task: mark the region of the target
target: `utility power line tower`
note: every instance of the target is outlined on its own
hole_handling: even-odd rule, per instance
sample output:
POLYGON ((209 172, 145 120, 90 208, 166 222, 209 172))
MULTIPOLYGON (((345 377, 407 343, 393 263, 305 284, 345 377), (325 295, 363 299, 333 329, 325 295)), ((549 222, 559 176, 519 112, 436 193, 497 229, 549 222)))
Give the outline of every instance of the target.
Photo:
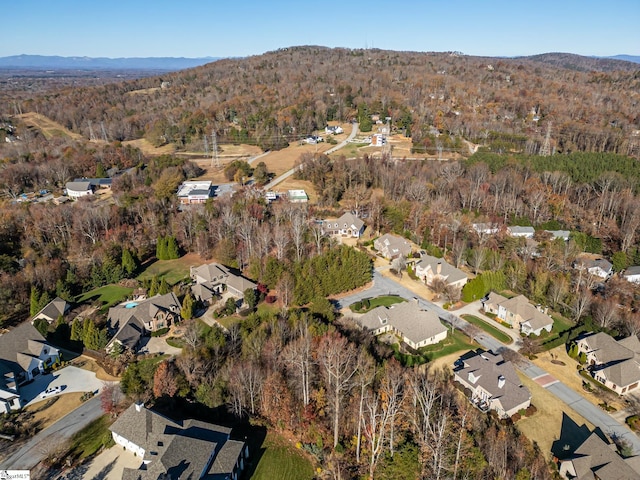
POLYGON ((212 155, 211 164, 212 168, 214 166, 218 168, 220 167, 218 155, 217 140, 217 136, 215 131, 213 131, 212 134, 212 155))
POLYGON ((547 126, 547 130, 544 141, 539 153, 540 156, 550 156, 551 154, 551 144, 550 140, 551 136, 552 122, 549 122, 547 126))

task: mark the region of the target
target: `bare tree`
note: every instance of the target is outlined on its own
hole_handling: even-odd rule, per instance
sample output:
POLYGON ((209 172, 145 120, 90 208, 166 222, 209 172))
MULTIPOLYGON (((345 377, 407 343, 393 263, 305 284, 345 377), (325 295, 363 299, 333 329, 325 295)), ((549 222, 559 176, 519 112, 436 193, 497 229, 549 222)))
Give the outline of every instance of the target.
POLYGON ((272 232, 273 242, 276 248, 276 258, 280 261, 284 260, 288 248, 291 242, 290 229, 280 223, 274 227, 272 232))
POLYGON ((605 300, 601 300, 593 303, 592 307, 593 317, 596 322, 604 329, 610 329, 616 322, 618 318, 616 310, 616 303, 610 299, 605 300))
POLYGON ((306 232, 308 227, 306 217, 306 213, 301 210, 298 210, 291 220, 291 233, 296 255, 296 259, 299 263, 302 257, 306 232))
POLYGON ((310 403, 310 390, 313 372, 312 343, 312 336, 309 330, 307 320, 301 320, 297 330, 298 336, 287 344, 282 353, 281 359, 287 367, 289 375, 293 378, 301 393, 302 400, 305 407, 310 403))
POLYGON ((572 303, 571 307, 574 317, 574 321, 578 322, 587 311, 591 303, 592 295, 590 291, 585 288, 581 288, 583 289, 578 290, 572 303))
POLYGON ((331 413, 333 417, 333 426, 334 448, 338 445, 341 410, 344 398, 350 391, 353 385, 352 379, 357 371, 358 365, 357 359, 358 351, 347 339, 338 333, 326 333, 320 340, 316 352, 317 361, 327 389, 331 413))
POLYGON ((375 363, 369 354, 363 351, 359 357, 359 364, 355 380, 356 383, 359 388, 359 400, 358 423, 356 438, 356 461, 360 463, 360 457, 362 434, 362 428, 364 421, 364 410, 365 396, 367 389, 374 381, 376 372, 375 363))

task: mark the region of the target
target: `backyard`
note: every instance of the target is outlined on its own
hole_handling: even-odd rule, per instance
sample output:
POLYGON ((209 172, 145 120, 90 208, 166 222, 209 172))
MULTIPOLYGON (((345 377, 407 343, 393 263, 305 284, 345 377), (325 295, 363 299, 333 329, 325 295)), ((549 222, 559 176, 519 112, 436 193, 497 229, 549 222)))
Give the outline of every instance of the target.
POLYGON ((133 292, 132 288, 123 287, 118 285, 106 285, 85 293, 77 297, 75 301, 78 303, 84 303, 89 302, 97 305, 100 309, 104 311, 113 306, 123 301, 133 292))
POLYGON ((197 254, 189 254, 180 258, 172 260, 158 260, 149 265, 137 278, 142 281, 155 277, 162 278, 170 285, 174 285, 181 281, 189 278, 191 266, 197 266, 205 263, 197 254))
POLYGON ((253 474, 250 480, 269 480, 273 479, 284 480, 310 480, 314 478, 314 470, 311 462, 307 459, 303 453, 283 437, 269 431, 260 447, 262 454, 253 474))

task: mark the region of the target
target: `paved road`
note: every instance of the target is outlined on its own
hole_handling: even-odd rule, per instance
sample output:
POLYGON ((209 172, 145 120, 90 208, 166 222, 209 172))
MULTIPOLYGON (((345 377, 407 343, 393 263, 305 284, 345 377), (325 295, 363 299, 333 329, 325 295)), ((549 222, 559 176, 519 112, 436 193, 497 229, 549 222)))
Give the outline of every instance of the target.
POLYGON ((19 449, 17 452, 0 464, 0 468, 10 470, 32 469, 42 460, 48 455, 51 450, 56 448, 75 433, 94 420, 98 418, 103 414, 99 396, 95 396, 67 415, 49 427, 40 432, 19 449))
MULTIPOLYGON (((342 298, 337 302, 338 308, 346 307, 357 301, 381 295, 397 295, 408 300, 416 298, 423 308, 434 311, 446 323, 466 332, 480 332, 472 336, 482 347, 496 352, 507 347, 487 334, 483 333, 464 320, 419 296, 396 282, 392 278, 384 277, 378 272, 374 270, 372 287, 364 291, 342 298)), ((640 454, 640 438, 629 430, 625 425, 619 422, 610 415, 584 398, 573 390, 558 380, 555 379, 543 386, 563 402, 610 436, 618 436, 628 441, 633 447, 635 455, 640 454)), ((549 374, 544 370, 523 358, 515 364, 525 375, 534 380, 549 374)))
POLYGON ((269 150, 261 154, 250 158, 247 162, 247 163, 251 165, 252 164, 257 160, 264 157, 270 153, 272 152, 269 150))
MULTIPOLYGON (((358 123, 352 123, 352 130, 347 139, 335 146, 325 152, 323 152, 327 155, 332 153, 345 146, 357 135, 358 131, 358 123)), ((295 168, 293 168, 284 173, 270 182, 264 186, 264 190, 267 191, 271 189, 276 185, 282 182, 291 176, 295 173, 295 168)))

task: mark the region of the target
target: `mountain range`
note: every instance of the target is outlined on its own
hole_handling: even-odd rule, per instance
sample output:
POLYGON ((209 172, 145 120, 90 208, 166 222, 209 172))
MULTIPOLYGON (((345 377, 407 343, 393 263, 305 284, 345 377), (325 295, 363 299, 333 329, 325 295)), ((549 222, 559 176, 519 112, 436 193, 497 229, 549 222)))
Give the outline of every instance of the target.
POLYGON ((70 69, 93 70, 106 69, 129 70, 127 69, 174 71, 200 66, 220 59, 220 57, 188 58, 180 57, 148 57, 126 58, 107 58, 75 57, 28 55, 22 55, 0 57, 0 68, 13 69, 70 69))

